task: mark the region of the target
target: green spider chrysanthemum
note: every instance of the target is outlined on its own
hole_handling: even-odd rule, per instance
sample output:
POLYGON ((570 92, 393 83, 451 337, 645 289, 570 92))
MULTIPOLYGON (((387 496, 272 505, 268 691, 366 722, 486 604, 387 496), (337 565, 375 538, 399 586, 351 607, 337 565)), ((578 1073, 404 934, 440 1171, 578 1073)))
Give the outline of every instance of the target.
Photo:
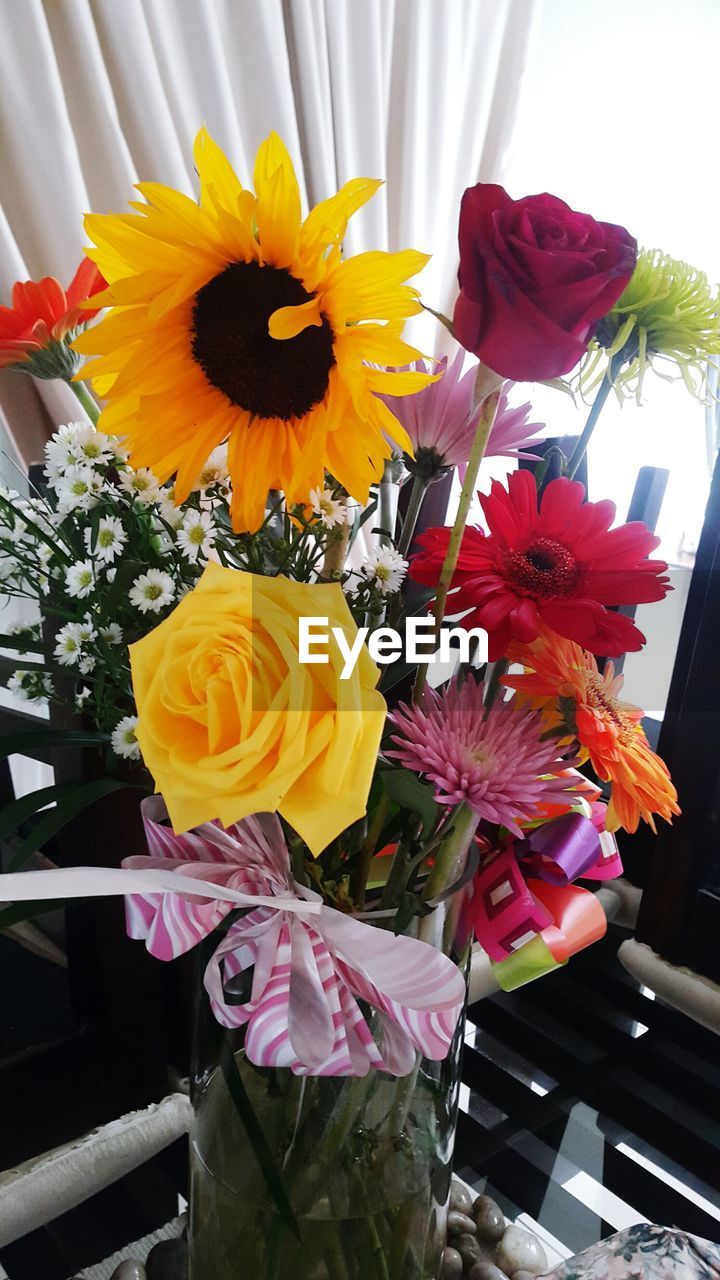
POLYGON ((640 399, 645 374, 650 367, 662 377, 673 380, 673 371, 663 372, 662 364, 674 365, 693 395, 702 396, 706 393, 708 367, 720 353, 720 299, 704 273, 657 250, 641 250, 631 281, 618 301, 599 325, 579 377, 581 390, 588 393, 605 377, 612 362, 610 375, 618 396, 633 395, 640 399))

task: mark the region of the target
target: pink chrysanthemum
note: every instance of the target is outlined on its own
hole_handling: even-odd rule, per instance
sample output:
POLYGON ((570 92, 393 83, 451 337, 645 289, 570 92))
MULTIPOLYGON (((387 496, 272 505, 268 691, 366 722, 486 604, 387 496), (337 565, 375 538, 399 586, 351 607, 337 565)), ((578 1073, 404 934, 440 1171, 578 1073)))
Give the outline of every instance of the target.
POLYGON ((542 807, 565 799, 576 779, 573 774, 557 777, 573 762, 560 758, 557 742, 541 738, 546 727, 539 713, 517 706, 514 701, 496 702, 490 709, 483 705, 483 686, 470 677, 462 685, 452 681, 442 693, 427 688, 420 706, 401 705, 389 718, 397 731, 392 738, 398 749, 386 753, 410 769, 424 775, 435 786, 437 802, 453 806, 465 801, 484 819, 503 826, 518 837, 522 834, 519 824, 542 816, 542 807))
MULTIPOLYGON (((416 458, 410 464, 412 469, 430 478, 453 466, 463 467, 469 456, 477 425, 479 409, 473 414, 474 368, 461 375, 466 353, 461 350, 449 366, 446 356, 439 361, 436 371, 444 375, 422 391, 405 397, 381 397, 404 426, 413 444, 416 458)), ((510 382, 505 385, 499 400, 495 420, 484 456, 536 459, 537 455, 521 451, 538 442, 535 433, 545 424, 527 422, 531 407, 529 402, 511 410, 508 406, 507 394, 514 384, 510 382)), ((418 361, 412 368, 422 372, 429 372, 423 361, 418 361)))

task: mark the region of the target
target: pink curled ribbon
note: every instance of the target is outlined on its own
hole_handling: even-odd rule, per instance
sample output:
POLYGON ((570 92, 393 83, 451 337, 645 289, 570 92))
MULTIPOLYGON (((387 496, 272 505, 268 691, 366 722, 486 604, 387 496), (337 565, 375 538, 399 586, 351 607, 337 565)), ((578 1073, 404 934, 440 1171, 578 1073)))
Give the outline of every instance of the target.
MULTIPOLYGON (((556 965, 567 962, 568 957, 603 936, 606 926, 605 915, 593 894, 573 884, 578 878, 604 880, 622 875, 622 864, 613 834, 600 830, 594 821, 577 813, 567 813, 531 830, 522 841, 510 841, 483 858, 464 909, 464 920, 492 961, 500 966, 540 939, 556 965)), ((532 955, 540 954, 536 945, 532 955)))
MULTIPOLYGON (((465 998, 465 981, 455 963, 428 944, 381 929, 324 905, 318 895, 294 881, 282 828, 275 815, 254 815, 225 830, 214 822, 179 836, 161 822, 162 804, 156 796, 142 803, 149 855, 124 859, 122 868, 133 872, 154 871, 190 877, 257 898, 263 902, 232 923, 207 965, 204 982, 215 1016, 226 1027, 246 1026, 245 1048, 250 1061, 259 1066, 289 1067, 296 1074, 360 1076, 375 1068, 399 1076, 410 1073, 419 1054, 436 1061, 446 1058, 465 998), (245 1000, 238 1001, 232 990, 241 974, 252 969, 245 1000), (359 1001, 371 1007, 377 1032, 374 1036, 359 1001)), ((233 902, 153 892, 145 893, 133 893, 126 903, 128 932, 160 960, 171 960, 207 937, 233 909, 233 902)))

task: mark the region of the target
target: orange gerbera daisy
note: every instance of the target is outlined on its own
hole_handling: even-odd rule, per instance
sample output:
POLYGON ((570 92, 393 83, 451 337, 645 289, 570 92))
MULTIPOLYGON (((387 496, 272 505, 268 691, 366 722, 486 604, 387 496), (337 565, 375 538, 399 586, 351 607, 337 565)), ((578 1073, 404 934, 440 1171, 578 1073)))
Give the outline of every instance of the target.
POLYGON ((200 202, 155 182, 137 186, 146 203, 133 203, 134 214, 88 216, 85 226, 95 245, 87 251, 109 282, 101 301, 109 314, 75 345, 84 354, 98 356, 83 373, 105 401, 100 429, 125 437, 134 467, 148 466, 164 481, 174 474, 176 502, 186 499, 212 449, 227 440, 234 529, 253 532, 262 522, 269 490, 283 490, 289 503, 306 503, 311 490, 322 486, 326 469, 362 504, 393 448, 412 451, 408 434, 376 393, 408 394, 434 381, 428 373, 387 368, 410 365, 421 354, 401 339, 404 319, 421 311, 417 289, 404 282, 425 266, 427 255, 415 251, 363 253, 344 261, 341 248, 349 219, 382 185, 368 178, 354 179, 302 219, 299 187, 287 149, 274 133, 261 144, 254 167, 254 192, 243 187, 217 144, 201 129, 193 154, 200 182, 200 202))
POLYGON ((17 281, 13 287, 11 307, 0 306, 0 368, 18 368, 37 377, 49 379, 71 378, 79 363, 68 342, 97 314, 97 309, 89 309, 82 304, 105 287, 105 282, 96 265, 84 257, 66 291, 55 277, 45 277, 37 281, 17 281))
POLYGON ((654 813, 671 822, 672 815, 680 813, 676 792, 665 764, 650 747, 640 723, 643 713, 639 708, 619 700, 624 677, 616 676, 611 661, 600 674, 595 658, 574 642, 544 630, 538 639, 527 645, 511 644, 508 655, 512 662, 523 663, 525 674, 505 676, 505 683, 541 709, 552 728, 565 727, 579 742, 584 758, 589 760, 599 779, 611 783, 611 795, 606 818, 607 829, 613 831, 621 827, 630 832, 636 831, 641 818, 655 830, 654 813))

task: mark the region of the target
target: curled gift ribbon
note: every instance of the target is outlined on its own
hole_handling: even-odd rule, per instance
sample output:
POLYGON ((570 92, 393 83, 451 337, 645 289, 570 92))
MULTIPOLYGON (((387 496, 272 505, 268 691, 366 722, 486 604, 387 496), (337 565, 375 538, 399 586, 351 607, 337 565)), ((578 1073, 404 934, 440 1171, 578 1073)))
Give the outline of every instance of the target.
MULTIPOLYGON (((324 905, 318 895, 294 881, 281 825, 275 815, 254 815, 225 830, 214 822, 179 836, 158 820, 163 815, 156 797, 142 805, 150 856, 127 858, 122 865, 129 871, 155 870, 187 877, 191 874, 225 887, 255 893, 263 904, 232 923, 206 968, 205 983, 216 1018, 227 1027, 247 1026, 245 1046, 249 1060, 259 1066, 288 1066, 297 1074, 330 1075, 365 1075, 372 1067, 402 1076, 413 1070, 418 1052, 435 1061, 446 1057, 465 998, 465 982, 455 963, 428 944, 384 931, 324 905), (253 972, 247 1000, 229 999, 229 985, 251 967, 253 972), (375 1009, 379 1032, 377 1043, 357 1001, 362 1000, 375 1009), (313 906, 313 918, 287 907, 301 902, 313 906)), ((132 937, 145 939, 149 952, 165 961, 181 955, 211 933, 232 908, 231 904, 145 893, 127 899, 128 931, 132 937)))
POLYGON ((569 957, 603 936, 608 922, 595 895, 571 883, 580 877, 603 880, 622 874, 622 865, 613 835, 599 830, 591 819, 571 812, 532 830, 522 842, 511 842, 484 860, 473 883, 472 896, 466 907, 465 920, 471 920, 475 935, 493 963, 493 970, 500 986, 509 991, 567 962, 569 957))

